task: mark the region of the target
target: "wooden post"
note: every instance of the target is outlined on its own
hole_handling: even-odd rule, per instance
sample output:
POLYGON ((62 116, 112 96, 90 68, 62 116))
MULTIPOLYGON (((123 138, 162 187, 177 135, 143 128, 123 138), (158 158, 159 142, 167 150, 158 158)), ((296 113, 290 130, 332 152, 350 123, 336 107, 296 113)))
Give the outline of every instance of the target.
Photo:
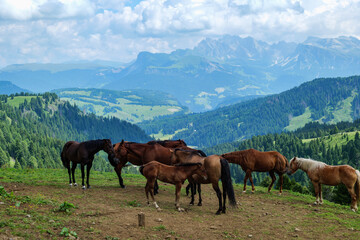
POLYGON ((142 212, 141 211, 138 215, 138 226, 141 227, 145 227, 145 214, 142 212))

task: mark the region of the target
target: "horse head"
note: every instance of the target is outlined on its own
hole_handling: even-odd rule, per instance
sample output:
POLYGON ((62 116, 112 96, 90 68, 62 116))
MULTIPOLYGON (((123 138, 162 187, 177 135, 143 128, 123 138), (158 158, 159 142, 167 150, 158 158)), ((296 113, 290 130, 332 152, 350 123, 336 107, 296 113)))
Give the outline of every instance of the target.
POLYGON ((110 139, 104 139, 104 144, 103 149, 107 154, 108 152, 108 159, 112 166, 113 164, 114 168, 116 166, 120 163, 120 161, 119 159, 115 157, 115 152, 114 147, 110 139))
POLYGON ((288 176, 289 175, 292 175, 294 173, 298 170, 298 162, 296 157, 294 157, 290 162, 289 167, 287 171, 288 176))
POLYGON ((205 168, 201 162, 197 162, 199 163, 196 163, 198 167, 197 168, 194 173, 199 175, 200 176, 205 180, 207 180, 208 177, 207 172, 205 168))

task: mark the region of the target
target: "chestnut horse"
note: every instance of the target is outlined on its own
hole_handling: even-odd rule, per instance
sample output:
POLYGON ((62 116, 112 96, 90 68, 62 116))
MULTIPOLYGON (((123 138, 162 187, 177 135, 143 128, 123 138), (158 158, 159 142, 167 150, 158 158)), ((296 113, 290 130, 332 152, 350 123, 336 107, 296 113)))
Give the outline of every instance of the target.
POLYGON ((119 183, 122 188, 125 188, 121 174, 121 171, 127 162, 129 162, 135 165, 139 166, 155 160, 164 164, 170 165, 172 164, 171 159, 171 153, 169 148, 164 147, 159 144, 152 144, 129 142, 125 142, 124 140, 120 141, 122 142, 114 144, 115 156, 120 160, 118 164, 114 166, 119 179, 119 183))
MULTIPOLYGON (((228 195, 229 199, 231 205, 236 205, 236 201, 231 178, 230 173, 229 163, 223 158, 217 155, 213 155, 205 157, 200 156, 194 152, 189 151, 180 149, 174 149, 172 156, 172 161, 180 163, 192 163, 201 162, 205 168, 208 178, 205 180, 197 175, 193 175, 189 178, 189 182, 193 183, 204 184, 209 184, 211 183, 217 195, 219 203, 219 207, 216 214, 225 213, 226 211, 226 195, 228 195), (219 186, 219 180, 221 179, 223 187, 223 201, 222 203, 221 192, 219 186)), ((190 204, 192 205, 194 202, 194 190, 192 186, 192 198, 190 204)), ((199 191, 199 207, 202 201, 201 196, 201 191, 199 191)))
POLYGON ((247 150, 238 151, 222 154, 221 156, 228 160, 229 163, 234 163, 240 165, 243 170, 246 174, 244 179, 244 183, 243 192, 246 192, 246 184, 248 177, 250 181, 252 186, 252 193, 255 189, 251 175, 252 171, 263 172, 268 172, 271 177, 272 181, 268 188, 269 193, 276 179, 275 174, 276 172, 280 178, 280 190, 279 194, 283 193, 282 192, 283 178, 283 174, 286 173, 289 163, 285 157, 279 153, 275 151, 263 152, 253 149, 249 149, 247 150))
POLYGON ((82 181, 82 188, 85 189, 84 178, 84 170, 85 164, 87 167, 87 178, 86 182, 87 184, 87 188, 90 188, 89 179, 90 171, 95 154, 101 150, 104 150, 108 155, 109 162, 113 165, 117 165, 120 161, 115 157, 115 153, 110 139, 103 139, 101 140, 92 140, 83 142, 69 141, 65 144, 61 153, 61 158, 63 165, 68 169, 69 179, 69 183, 71 187, 73 182, 75 187, 77 185, 74 174, 77 164, 81 163, 82 181), (71 167, 72 175, 72 180, 71 177, 70 166, 70 162, 72 162, 72 169, 71 167))
POLYGON ((290 162, 290 166, 288 170, 288 174, 290 175, 294 173, 299 169, 300 169, 307 173, 308 176, 312 182, 314 187, 316 198, 316 202, 313 204, 322 204, 323 202, 321 188, 321 184, 329 185, 334 186, 343 183, 346 187, 351 197, 351 209, 356 212, 358 208, 357 204, 360 198, 360 172, 352 167, 348 165, 331 166, 321 162, 309 159, 294 157, 290 162))
POLYGON ((139 170, 140 170, 141 174, 146 177, 147 181, 145 188, 145 191, 147 199, 147 203, 149 204, 149 191, 155 206, 157 210, 161 210, 157 204, 154 198, 154 193, 153 193, 155 182, 158 179, 164 182, 174 184, 176 187, 176 194, 175 203, 176 209, 180 212, 185 210, 179 206, 179 202, 180 196, 180 192, 182 185, 187 178, 194 174, 199 174, 202 178, 207 179, 206 171, 205 170, 201 163, 196 163, 180 164, 173 166, 166 165, 156 161, 153 161, 141 166, 139 170))

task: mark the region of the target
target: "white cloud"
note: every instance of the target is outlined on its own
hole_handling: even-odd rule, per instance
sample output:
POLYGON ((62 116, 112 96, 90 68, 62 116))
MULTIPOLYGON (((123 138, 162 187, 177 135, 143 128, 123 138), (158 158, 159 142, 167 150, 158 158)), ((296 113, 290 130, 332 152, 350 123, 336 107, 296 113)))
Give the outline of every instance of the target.
POLYGON ((276 0, 272 1, 258 0, 153 0, 93 0, 0 0, 0 67, 8 64, 35 61, 44 61, 57 62, 82 59, 101 59, 127 62, 135 58, 139 51, 168 52, 180 48, 191 48, 202 39, 206 37, 217 37, 223 34, 228 34, 244 36, 251 36, 260 40, 275 42, 282 40, 302 42, 309 36, 328 37, 336 37, 342 35, 349 35, 360 37, 360 0, 324 0, 320 1, 306 0, 276 0))

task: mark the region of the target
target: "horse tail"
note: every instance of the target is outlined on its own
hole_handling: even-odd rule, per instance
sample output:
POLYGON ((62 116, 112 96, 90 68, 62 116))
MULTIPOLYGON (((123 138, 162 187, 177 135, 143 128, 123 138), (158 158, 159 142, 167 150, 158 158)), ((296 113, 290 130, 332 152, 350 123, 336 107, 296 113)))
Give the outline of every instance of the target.
POLYGON ((357 180, 355 184, 355 190, 357 201, 358 203, 360 199, 360 171, 358 170, 356 170, 357 180))
POLYGON ((235 196, 230 173, 230 169, 229 164, 227 160, 223 158, 220 159, 221 167, 221 179, 223 186, 224 191, 227 193, 229 200, 230 205, 235 206, 236 204, 235 196))
POLYGON ((61 160, 63 164, 64 167, 67 168, 68 168, 68 161, 65 155, 66 155, 66 152, 69 147, 72 143, 71 142, 67 142, 67 144, 66 142, 61 153, 61 160))
POLYGON ((139 168, 140 173, 143 175, 145 175, 143 173, 144 165, 141 165, 139 168))

